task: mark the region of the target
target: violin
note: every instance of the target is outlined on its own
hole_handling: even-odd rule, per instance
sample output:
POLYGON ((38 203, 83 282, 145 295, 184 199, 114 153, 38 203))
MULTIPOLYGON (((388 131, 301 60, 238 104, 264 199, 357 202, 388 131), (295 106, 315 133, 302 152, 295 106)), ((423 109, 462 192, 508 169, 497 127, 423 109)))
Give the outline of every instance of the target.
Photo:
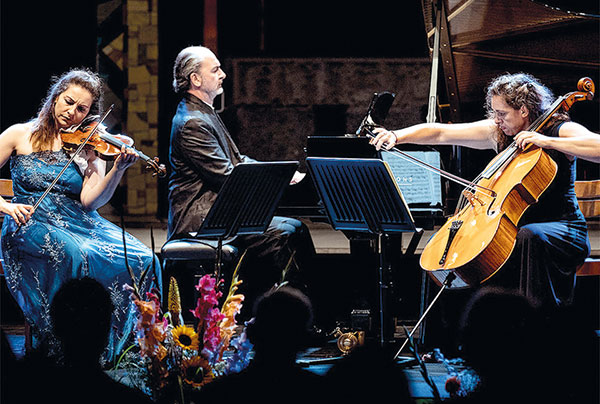
MULTIPOLYGON (((131 148, 147 163, 149 168, 151 168, 155 171, 153 175, 163 177, 167 174, 164 165, 159 164, 157 156, 153 160, 141 152, 132 147, 133 143, 132 139, 123 135, 112 135, 106 132, 105 127, 101 125, 108 115, 113 109, 115 105, 111 105, 101 118, 94 116, 88 117, 76 126, 72 128, 60 130, 61 139, 63 142, 63 148, 69 152, 72 152, 69 161, 64 165, 62 169, 38 199, 33 206, 33 212, 35 212, 40 204, 53 188, 69 166, 74 160, 77 154, 84 149, 93 150, 102 158, 106 160, 110 160, 116 158, 123 146, 131 148)), ((14 233, 19 231, 22 225, 20 223, 14 233)))
POLYGON ((166 176, 166 169, 164 165, 159 163, 158 157, 151 158, 133 147, 134 142, 132 138, 121 134, 109 134, 95 115, 85 120, 76 127, 67 129, 62 129, 60 134, 64 149, 69 152, 75 152, 80 145, 85 144, 84 149, 95 151, 100 158, 106 161, 112 161, 119 155, 123 146, 133 149, 147 165, 146 168, 154 170, 153 176, 157 175, 162 178, 166 176))

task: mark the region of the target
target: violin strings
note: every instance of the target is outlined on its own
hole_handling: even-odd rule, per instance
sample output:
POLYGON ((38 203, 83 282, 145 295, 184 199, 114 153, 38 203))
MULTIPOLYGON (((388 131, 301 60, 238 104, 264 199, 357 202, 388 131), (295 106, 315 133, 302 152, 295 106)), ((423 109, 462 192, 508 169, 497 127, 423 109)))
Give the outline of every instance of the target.
POLYGON ((145 154, 141 151, 126 143, 122 141, 116 137, 108 133, 100 133, 99 135, 101 139, 110 144, 121 149, 124 145, 127 148, 131 148, 138 153, 139 157, 147 163, 147 167, 151 168, 155 171, 154 175, 158 175, 163 178, 166 174, 166 170, 163 164, 158 164, 158 159, 152 159, 145 154))

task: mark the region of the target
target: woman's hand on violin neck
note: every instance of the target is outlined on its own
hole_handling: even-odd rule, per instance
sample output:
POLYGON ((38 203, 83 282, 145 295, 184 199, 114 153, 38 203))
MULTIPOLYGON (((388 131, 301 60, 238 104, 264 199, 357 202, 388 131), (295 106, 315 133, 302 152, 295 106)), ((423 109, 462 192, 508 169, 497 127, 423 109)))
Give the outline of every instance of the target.
POLYGON ((394 131, 390 131, 384 128, 377 128, 373 130, 377 137, 371 139, 369 143, 375 146, 376 150, 384 149, 387 150, 391 149, 396 143, 398 139, 394 131))
POLYGON ((8 202, 4 200, 0 200, 0 213, 4 215, 9 215, 14 219, 16 223, 23 225, 30 219, 34 211, 33 206, 24 204, 12 203, 8 202))
POLYGON ((118 171, 122 171, 126 170, 129 166, 133 165, 139 158, 139 154, 132 149, 127 147, 123 146, 120 153, 117 157, 115 161, 114 165, 118 171))

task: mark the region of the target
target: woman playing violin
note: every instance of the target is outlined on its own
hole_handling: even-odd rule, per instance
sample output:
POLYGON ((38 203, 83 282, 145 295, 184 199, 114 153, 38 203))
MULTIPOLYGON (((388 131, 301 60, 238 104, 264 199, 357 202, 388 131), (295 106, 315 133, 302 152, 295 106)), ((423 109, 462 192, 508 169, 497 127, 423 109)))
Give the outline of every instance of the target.
POLYGON ((531 75, 521 73, 502 75, 491 82, 487 89, 486 101, 487 119, 469 123, 447 124, 431 123, 421 124, 398 130, 375 129, 377 136, 370 141, 378 149, 382 148, 389 149, 399 143, 457 145, 480 149, 493 149, 500 152, 514 140, 517 146, 523 148, 531 143, 544 149, 558 165, 558 171, 550 186, 540 197, 537 203, 527 209, 519 222, 516 247, 511 257, 495 277, 498 282, 515 288, 551 307, 570 303, 573 296, 576 268, 589 254, 590 248, 585 219, 579 209, 574 190, 576 157, 600 162, 600 136, 570 120, 566 112, 556 112, 541 134, 527 130, 531 124, 548 109, 554 100, 552 92, 531 75))
MULTIPOLYGON (((99 113, 103 93, 101 79, 92 71, 75 68, 55 80, 36 118, 29 122, 13 125, 0 135, 0 167, 9 161, 15 197, 10 203, 0 197, 0 212, 5 214, 1 239, 7 283, 12 294, 22 309, 39 342, 48 343, 51 348, 56 345, 48 315, 50 302, 60 286, 68 279, 88 276, 98 279, 110 292, 115 306, 113 325, 105 359, 109 360, 120 351, 129 336, 135 317, 126 294, 122 292, 122 285, 132 281, 126 266, 122 230, 100 216, 96 210, 110 200, 126 169, 139 159, 137 153, 123 147, 110 170, 106 173, 106 163, 91 151, 81 152, 34 211, 33 206, 69 160, 69 156, 62 146, 60 131, 80 124, 87 116, 99 113)), ((128 262, 134 273, 141 292, 148 291, 156 274, 151 270, 160 268, 154 254, 138 240, 126 234, 126 247, 128 262), (141 280, 144 271, 148 274, 141 280)))

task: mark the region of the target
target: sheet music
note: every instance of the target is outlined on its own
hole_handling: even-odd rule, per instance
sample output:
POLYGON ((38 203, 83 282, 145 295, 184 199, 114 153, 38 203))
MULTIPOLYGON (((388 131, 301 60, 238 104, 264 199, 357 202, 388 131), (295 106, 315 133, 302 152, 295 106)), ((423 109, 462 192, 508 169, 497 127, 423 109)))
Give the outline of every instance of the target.
MULTIPOLYGON (((399 187, 404 197, 405 201, 409 204, 429 204, 431 207, 442 204, 441 179, 439 175, 419 166, 411 161, 408 161, 404 158, 393 153, 382 153, 382 159, 387 162, 394 177, 396 183, 399 187)), ((440 156, 438 151, 404 151, 408 154, 437 168, 440 168, 440 156)))

